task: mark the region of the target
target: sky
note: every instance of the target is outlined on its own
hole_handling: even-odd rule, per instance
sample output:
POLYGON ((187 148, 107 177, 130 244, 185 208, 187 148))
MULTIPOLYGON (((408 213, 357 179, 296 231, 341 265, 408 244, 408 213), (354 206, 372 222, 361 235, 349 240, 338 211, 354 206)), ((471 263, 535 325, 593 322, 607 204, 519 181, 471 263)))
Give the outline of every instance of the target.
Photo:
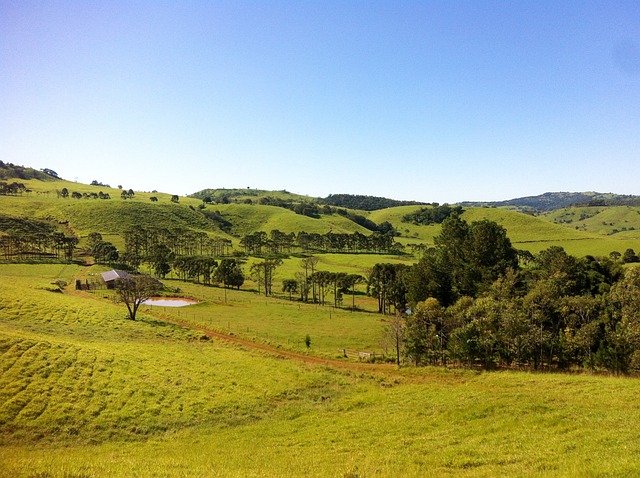
POLYGON ((255 1, 58 1, 0 0, 0 161, 54 170, 65 179, 87 183, 94 180, 135 190, 187 194, 207 188, 249 188, 288 191, 320 198, 341 192, 429 202, 492 201, 540 194, 549 191, 589 191, 640 194, 640 3, 636 1, 481 1, 271 0, 255 1))

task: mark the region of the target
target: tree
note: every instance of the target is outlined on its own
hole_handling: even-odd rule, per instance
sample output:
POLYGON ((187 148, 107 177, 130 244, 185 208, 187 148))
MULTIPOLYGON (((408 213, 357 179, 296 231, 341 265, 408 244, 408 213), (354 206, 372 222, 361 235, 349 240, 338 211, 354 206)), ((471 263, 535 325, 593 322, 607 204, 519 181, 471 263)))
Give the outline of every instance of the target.
POLYGON ((298 290, 298 282, 294 279, 285 279, 284 281, 283 279, 283 284, 282 291, 284 292, 288 292, 289 294, 290 302, 292 299, 292 294, 296 293, 298 290))
POLYGON ((90 253, 95 259, 98 263, 113 263, 117 261, 119 257, 119 253, 117 249, 111 242, 101 240, 94 243, 90 250, 90 253))
POLYGON ((622 257, 622 258, 623 263, 635 263, 640 261, 639 257, 638 257, 633 249, 629 248, 624 253, 622 257))
POLYGON ((343 285, 346 290, 351 289, 352 301, 352 311, 355 310, 355 289, 356 285, 365 281, 364 277, 358 274, 349 274, 344 278, 343 285))
POLYGON ((446 337, 444 337, 445 310, 435 298, 430 298, 417 304, 412 314, 408 315, 406 319, 405 348, 405 353, 408 357, 412 358, 417 365, 425 359, 430 363, 436 364, 439 360, 443 365, 446 361, 445 359, 446 337))
POLYGON ((267 259, 262 262, 253 264, 250 268, 251 275, 258 284, 258 291, 260 294, 260 287, 263 283, 264 287, 265 296, 271 295, 273 282, 273 274, 276 268, 282 264, 282 259, 276 258, 274 259, 267 259))
POLYGON ((159 292, 161 288, 161 284, 152 277, 145 275, 136 275, 116 280, 115 289, 118 299, 127 306, 130 320, 136 320, 136 315, 140 304, 159 292))
POLYGON ((228 258, 221 261, 215 273, 215 279, 224 284, 225 292, 225 304, 226 302, 226 289, 230 286, 239 288, 244 282, 244 277, 241 266, 241 262, 232 258, 228 258))
POLYGON ((407 292, 408 267, 402 264, 377 263, 371 270, 368 281, 368 291, 371 296, 377 297, 378 301, 378 312, 385 314, 390 310, 392 304, 396 310, 403 312, 406 308, 407 292))
POLYGON ((171 262, 175 256, 168 246, 164 244, 155 244, 151 246, 149 253, 149 261, 151 264, 156 275, 163 278, 171 271, 171 262))
POLYGON ((103 236, 98 232, 92 232, 87 235, 88 242, 88 248, 91 249, 98 243, 103 241, 103 236))
POLYGON ((403 352, 405 333, 405 321, 400 313, 396 313, 395 315, 388 318, 385 326, 383 329, 381 340, 381 344, 385 350, 390 346, 395 350, 396 356, 396 363, 399 367, 401 364, 400 359, 403 352))
MULTIPOLYGON (((315 269, 319 261, 319 258, 312 255, 311 256, 303 258, 301 262, 301 267, 303 268, 305 281, 303 289, 306 293, 304 298, 305 302, 308 301, 309 282, 309 278, 315 273, 315 269)), ((315 302, 316 298, 315 284, 312 284, 312 301, 315 302)))
POLYGON ((53 170, 48 168, 44 168, 43 170, 42 168, 42 172, 55 178, 60 179, 58 173, 53 170))

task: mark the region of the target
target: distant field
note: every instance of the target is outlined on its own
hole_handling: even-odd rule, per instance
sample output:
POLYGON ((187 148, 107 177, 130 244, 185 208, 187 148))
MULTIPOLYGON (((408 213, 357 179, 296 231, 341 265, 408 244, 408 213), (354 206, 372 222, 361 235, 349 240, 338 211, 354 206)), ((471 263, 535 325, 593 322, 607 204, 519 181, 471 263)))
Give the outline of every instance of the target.
MULTIPOLYGON (((52 281, 70 281, 87 270, 77 266, 53 265, 0 265, 0 477, 25 478, 236 476, 286 477, 561 476, 637 476, 640 472, 640 443, 637 439, 640 422, 640 380, 600 376, 426 369, 368 369, 352 371, 295 361, 214 340, 203 340, 202 334, 156 319, 143 311, 139 321, 126 321, 124 308, 97 295, 53 292, 52 281)), ((325 308, 301 307, 243 292, 230 294, 230 305, 223 305, 222 289, 185 284, 184 291, 207 302, 181 311, 180 318, 196 322, 231 322, 234 326, 265 327, 274 338, 288 329, 291 338, 311 328, 312 353, 324 347, 321 330, 334 328, 334 340, 347 339, 348 329, 373 338, 378 315, 345 313, 327 318, 325 308), (242 298, 263 303, 244 308, 242 298)))
MULTIPOLYGON (((87 185, 65 181, 45 181, 30 180, 24 182, 33 192, 16 197, 0 196, 0 208, 4 214, 50 219, 67 224, 81 238, 92 232, 99 232, 118 247, 123 248, 122 232, 135 225, 169 228, 183 228, 206 232, 213 236, 232 239, 235 249, 241 249, 238 242, 242 236, 257 231, 269 232, 276 229, 286 233, 302 231, 323 234, 329 232, 370 234, 368 230, 339 214, 321 215, 318 219, 296 214, 285 208, 253 204, 242 204, 245 198, 254 200, 266 196, 307 201, 313 199, 280 191, 230 190, 216 190, 215 194, 234 194, 230 204, 208 204, 207 211, 219 211, 224 218, 232 223, 233 237, 220 230, 217 224, 198 212, 201 200, 182 196, 178 205, 171 202, 171 194, 163 193, 136 192, 134 199, 121 200, 121 189, 87 185), (102 191, 111 194, 111 200, 59 198, 55 191, 65 187, 71 192, 89 193, 102 191), (155 204, 149 200, 152 196, 159 198, 155 204)), ((621 206, 617 207, 573 207, 550 212, 538 217, 502 208, 467 208, 462 217, 469 222, 488 218, 504 226, 514 246, 536 253, 553 245, 560 245, 573 255, 607 255, 613 251, 624 252, 628 247, 640 251, 640 208, 621 206)), ((440 225, 420 226, 402 222, 402 217, 421 206, 402 206, 370 212, 353 211, 379 224, 386 221, 392 223, 401 236, 396 240, 403 244, 433 244, 433 239, 440 231, 440 225)))
POLYGON ((602 235, 615 235, 621 232, 629 231, 640 230, 640 208, 628 206, 616 206, 614 207, 574 207, 557 210, 543 215, 547 220, 570 227, 602 235))

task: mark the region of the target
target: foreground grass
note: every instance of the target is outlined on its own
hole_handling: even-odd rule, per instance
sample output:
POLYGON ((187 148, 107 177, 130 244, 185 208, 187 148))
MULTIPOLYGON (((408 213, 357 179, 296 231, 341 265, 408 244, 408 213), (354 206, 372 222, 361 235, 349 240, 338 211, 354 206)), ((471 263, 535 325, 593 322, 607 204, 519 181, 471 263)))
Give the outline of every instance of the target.
MULTIPOLYGON (((143 313, 139 322, 124 320, 124 311, 108 302, 47 291, 50 281, 79 273, 76 266, 11 266, 0 266, 0 477, 109 477, 260 476, 265 477, 474 476, 637 476, 640 472, 640 425, 639 380, 628 378, 511 372, 487 373, 460 370, 420 369, 347 371, 282 359, 203 339, 200 334, 156 320, 143 313)), ((252 307, 245 308, 246 320, 263 320, 252 307)))

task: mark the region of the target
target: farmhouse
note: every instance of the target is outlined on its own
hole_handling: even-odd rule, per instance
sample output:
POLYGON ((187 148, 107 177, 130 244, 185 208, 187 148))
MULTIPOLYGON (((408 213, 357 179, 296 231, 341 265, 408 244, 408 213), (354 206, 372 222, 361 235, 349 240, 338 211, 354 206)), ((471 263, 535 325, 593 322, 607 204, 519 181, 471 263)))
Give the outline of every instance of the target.
POLYGON ((131 275, 124 271, 115 270, 111 270, 103 273, 101 275, 108 289, 115 289, 116 279, 126 279, 131 278, 131 275))

